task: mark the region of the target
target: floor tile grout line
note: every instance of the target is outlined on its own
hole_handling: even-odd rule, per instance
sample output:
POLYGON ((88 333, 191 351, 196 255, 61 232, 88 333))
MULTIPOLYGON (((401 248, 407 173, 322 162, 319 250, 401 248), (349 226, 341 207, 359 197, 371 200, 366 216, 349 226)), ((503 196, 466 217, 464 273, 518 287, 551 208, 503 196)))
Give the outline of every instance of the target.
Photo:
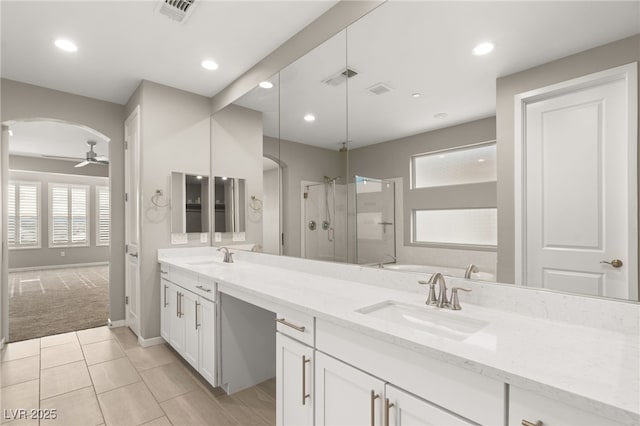
MULTIPOLYGON (((106 420, 98 395, 96 391, 95 386, 93 379, 89 370, 89 367, 86 361, 86 359, 82 345, 80 345, 83 356, 83 358, 91 384, 91 386, 93 390, 94 396, 101 414, 102 421, 105 425, 106 424, 106 420)), ((76 334, 77 335, 77 331, 76 334)))

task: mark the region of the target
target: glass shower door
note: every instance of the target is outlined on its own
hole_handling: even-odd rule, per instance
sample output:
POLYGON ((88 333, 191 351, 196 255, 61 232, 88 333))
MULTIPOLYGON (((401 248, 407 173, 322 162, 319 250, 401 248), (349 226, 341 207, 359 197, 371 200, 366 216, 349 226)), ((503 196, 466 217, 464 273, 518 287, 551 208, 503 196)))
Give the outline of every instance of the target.
POLYGON ((393 181, 356 176, 356 252, 358 264, 389 263, 395 262, 396 251, 395 246, 395 185, 393 181))

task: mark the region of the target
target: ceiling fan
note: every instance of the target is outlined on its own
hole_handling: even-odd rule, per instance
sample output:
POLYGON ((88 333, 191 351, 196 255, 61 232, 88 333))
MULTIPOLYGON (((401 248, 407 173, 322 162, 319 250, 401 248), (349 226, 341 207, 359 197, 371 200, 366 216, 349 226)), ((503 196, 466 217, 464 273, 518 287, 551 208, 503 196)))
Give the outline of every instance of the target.
POLYGON ((104 156, 98 156, 94 149, 94 148, 97 143, 94 141, 87 141, 88 146, 89 144, 90 150, 86 154, 86 160, 83 161, 75 165, 74 167, 83 167, 89 164, 109 164, 108 158, 104 156))

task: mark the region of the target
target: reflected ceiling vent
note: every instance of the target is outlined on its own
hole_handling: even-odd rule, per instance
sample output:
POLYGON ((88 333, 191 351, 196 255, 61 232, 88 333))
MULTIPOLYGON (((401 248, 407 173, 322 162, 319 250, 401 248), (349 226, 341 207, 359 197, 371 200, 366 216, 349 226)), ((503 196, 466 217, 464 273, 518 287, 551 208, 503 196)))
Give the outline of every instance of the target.
POLYGON ((378 83, 366 89, 367 92, 374 95, 382 95, 391 91, 392 91, 392 88, 387 85, 383 83, 378 83))
POLYGON ((322 79, 322 83, 332 87, 336 87, 344 83, 349 79, 354 77, 354 76, 358 75, 358 72, 351 68, 347 67, 339 72, 323 80, 322 79))
POLYGON ((175 21, 179 23, 185 22, 192 12, 195 7, 195 0, 161 0, 158 10, 159 13, 166 16, 175 21))

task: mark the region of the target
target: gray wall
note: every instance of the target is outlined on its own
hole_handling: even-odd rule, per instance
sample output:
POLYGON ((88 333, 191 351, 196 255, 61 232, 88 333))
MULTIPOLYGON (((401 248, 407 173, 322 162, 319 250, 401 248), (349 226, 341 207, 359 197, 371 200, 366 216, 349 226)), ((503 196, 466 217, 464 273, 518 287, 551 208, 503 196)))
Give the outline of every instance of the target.
POLYGON ((346 175, 346 155, 337 151, 325 149, 285 140, 280 140, 264 137, 264 153, 273 159, 279 158, 282 169, 283 197, 282 202, 283 208, 282 215, 283 231, 285 235, 285 243, 283 247, 283 255, 299 257, 301 253, 301 181, 323 182, 324 176, 340 176, 344 179, 346 175))
MULTIPOLYGON (((157 249, 171 247, 171 232, 170 207, 155 207, 150 200, 156 189, 162 189, 166 195, 170 194, 171 178, 171 171, 179 171, 197 175, 210 175, 210 129, 211 99, 144 80, 126 104, 126 117, 139 105, 141 117, 141 227, 141 236, 139 256, 140 268, 141 313, 141 338, 152 338, 160 335, 160 276, 157 261, 157 249)), ((210 245, 199 241, 199 234, 189 235, 189 246, 210 245)))
POLYGON ((55 119, 84 125, 96 130, 110 138, 109 147, 110 163, 109 167, 111 199, 111 220, 113 225, 111 231, 110 261, 109 318, 113 321, 124 320, 124 298, 125 294, 124 279, 124 151, 123 147, 124 135, 123 125, 124 119, 124 106, 94 99, 9 80, 3 78, 0 83, 0 101, 3 121, 39 118, 55 119))
POLYGON ((508 283, 515 282, 515 230, 514 205, 514 96, 520 93, 535 89, 640 60, 640 34, 598 47, 514 74, 499 78, 497 82, 497 145, 498 179, 497 195, 498 207, 498 281, 508 283))
POLYGON ((13 170, 20 170, 37 171, 51 173, 104 177, 108 177, 109 170, 108 166, 92 164, 79 168, 73 167, 81 160, 75 161, 68 161, 44 158, 15 155, 9 154, 9 167, 13 170))
POLYGON ((489 251, 467 250, 412 246, 410 242, 410 214, 413 209, 434 209, 453 208, 496 207, 496 183, 482 183, 447 187, 425 188, 410 190, 410 157, 415 154, 495 140, 495 116, 471 122, 351 150, 349 154, 349 174, 384 179, 401 178, 397 183, 397 196, 401 197, 396 214, 396 239, 400 242, 397 255, 400 262, 460 267, 468 263, 476 263, 482 271, 495 272, 496 253, 489 251))
POLYGON ((87 263, 109 262, 109 246, 96 246, 96 186, 108 186, 108 178, 83 176, 66 174, 56 174, 15 170, 10 157, 10 165, 9 180, 40 182, 40 249, 21 249, 9 250, 8 266, 10 270, 15 269, 50 266, 71 265, 87 263), (49 183, 55 183, 88 185, 90 197, 89 202, 89 227, 90 243, 89 247, 67 247, 49 248, 49 205, 48 201, 49 183), (65 256, 60 255, 63 251, 65 256))

